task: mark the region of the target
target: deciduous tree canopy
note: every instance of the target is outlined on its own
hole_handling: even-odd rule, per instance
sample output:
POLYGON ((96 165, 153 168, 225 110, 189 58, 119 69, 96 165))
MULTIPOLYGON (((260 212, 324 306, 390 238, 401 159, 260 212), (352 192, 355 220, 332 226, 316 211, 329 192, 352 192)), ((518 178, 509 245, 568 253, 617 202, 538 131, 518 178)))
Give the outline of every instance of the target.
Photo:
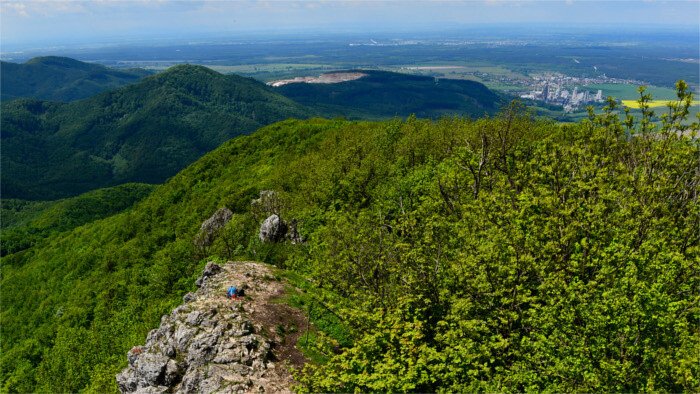
POLYGON ((327 361, 299 372, 300 390, 332 392, 615 391, 700 391, 699 279, 697 269, 700 256, 700 150, 697 140, 674 127, 655 130, 619 121, 611 102, 605 113, 573 126, 533 119, 514 103, 497 116, 475 120, 449 118, 433 121, 411 119, 377 123, 317 120, 282 122, 232 140, 188 167, 125 212, 47 237, 29 249, 2 258, 2 391, 115 391, 114 374, 126 366, 125 352, 144 337, 189 289, 209 256, 263 260, 314 280, 305 284, 318 301, 314 314, 333 316, 337 324, 323 327, 317 342, 327 361), (274 190, 282 201, 280 217, 296 219, 306 244, 260 243, 250 203, 263 190, 274 190), (207 251, 197 250, 193 241, 202 222, 224 205, 235 214, 220 237, 207 251))

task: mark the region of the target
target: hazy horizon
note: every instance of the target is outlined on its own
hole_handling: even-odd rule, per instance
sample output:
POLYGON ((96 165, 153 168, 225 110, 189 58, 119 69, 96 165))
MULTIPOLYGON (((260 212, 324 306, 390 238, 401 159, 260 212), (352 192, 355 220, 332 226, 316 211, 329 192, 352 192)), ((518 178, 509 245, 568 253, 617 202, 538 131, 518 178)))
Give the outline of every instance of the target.
POLYGON ((122 1, 116 0, 94 1, 7 1, 2 3, 2 39, 0 44, 2 52, 30 50, 39 48, 128 44, 174 40, 235 39, 285 36, 400 33, 424 31, 467 31, 487 26, 514 25, 533 26, 542 25, 543 32, 549 29, 588 29, 606 31, 621 30, 640 31, 676 30, 693 34, 699 27, 700 3, 695 1, 531 1, 527 0, 509 1, 496 0, 476 1, 191 1, 122 1))

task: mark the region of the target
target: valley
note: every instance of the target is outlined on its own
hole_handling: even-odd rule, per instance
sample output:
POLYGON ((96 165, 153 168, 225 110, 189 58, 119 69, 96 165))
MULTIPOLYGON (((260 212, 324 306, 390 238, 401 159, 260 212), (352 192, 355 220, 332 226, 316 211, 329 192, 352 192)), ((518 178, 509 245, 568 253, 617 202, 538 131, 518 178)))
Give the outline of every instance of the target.
POLYGON ((467 2, 405 2, 79 2, 2 4, 3 48, 0 119, 0 392, 139 392, 418 392, 700 392, 700 225, 700 120, 697 25, 676 25, 675 7, 697 10, 695 3, 642 2, 633 6, 593 2, 467 2), (625 24, 622 16, 651 7, 657 18, 674 15, 673 24, 625 24), (465 19, 504 14, 523 23, 462 23, 465 19), (20 46, 17 31, 31 36, 44 35, 20 46), (429 29, 414 20, 417 9, 421 20, 436 20, 429 29), (403 19, 400 25, 384 24, 381 18, 403 19), (342 21, 360 16, 350 30, 342 21), (56 45, 43 29, 54 29, 56 45))
MULTIPOLYGON (((376 35, 370 38, 362 35, 353 36, 314 38, 311 43, 291 38, 285 41, 257 39, 198 42, 187 45, 168 45, 145 48, 121 47, 117 49, 108 48, 72 53, 66 50, 65 55, 120 68, 139 67, 154 71, 162 71, 183 62, 204 65, 224 74, 231 73, 248 76, 266 83, 352 69, 398 72, 442 79, 460 79, 476 81, 509 98, 543 88, 541 75, 559 75, 572 79, 598 81, 585 83, 573 82, 562 85, 566 89, 602 90, 603 98, 611 96, 621 100, 638 100, 637 87, 641 85, 649 86, 661 98, 673 97, 673 84, 683 78, 695 93, 698 89, 696 40, 691 32, 680 30, 674 37, 674 46, 663 46, 653 37, 621 36, 616 39, 624 42, 609 41, 605 31, 583 33, 579 36, 562 38, 556 31, 548 35, 532 35, 531 31, 514 27, 496 31, 487 30, 492 39, 474 38, 486 31, 461 31, 433 32, 430 39, 413 37, 409 32, 392 36, 376 35)), ((552 107, 538 100, 527 103, 542 114, 565 122, 576 122, 588 116, 585 105, 566 111, 560 106, 552 107)), ((593 105, 599 111, 605 104, 593 105)))
POLYGON ((319 80, 343 83, 296 83, 270 87, 253 79, 234 75, 224 75, 203 66, 179 65, 122 88, 107 91, 82 100, 66 103, 29 99, 17 99, 2 104, 3 145, 2 168, 3 197, 33 200, 49 200, 74 196, 92 190, 128 182, 160 183, 220 144, 235 136, 249 134, 263 126, 289 118, 331 117, 344 116, 349 119, 377 120, 400 116, 438 117, 458 114, 477 117, 496 112, 500 98, 483 85, 473 81, 447 80, 437 84, 433 78, 375 71, 324 74, 319 80))

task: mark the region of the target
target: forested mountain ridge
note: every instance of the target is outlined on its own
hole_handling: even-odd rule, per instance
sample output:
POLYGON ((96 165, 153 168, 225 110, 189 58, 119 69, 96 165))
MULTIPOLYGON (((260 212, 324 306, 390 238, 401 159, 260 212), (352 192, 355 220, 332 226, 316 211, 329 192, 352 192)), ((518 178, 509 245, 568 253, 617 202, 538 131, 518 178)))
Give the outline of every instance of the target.
POLYGON ((312 111, 282 96, 260 82, 234 75, 223 75, 203 66, 181 65, 145 78, 140 82, 72 103, 51 102, 34 99, 21 99, 2 103, 2 182, 3 198, 14 198, 47 200, 72 196, 91 190, 127 182, 159 183, 232 137, 253 132, 262 126, 292 117, 307 118, 312 111))
POLYGON ((2 92, 0 100, 5 101, 20 98, 33 98, 66 102, 86 98, 107 90, 116 88, 140 81, 144 77, 153 73, 143 69, 117 69, 109 68, 99 64, 87 63, 70 58, 54 56, 35 57, 23 63, 0 62, 0 73, 2 92))
MULTIPOLYGON (((3 103, 1 118, 3 130, 2 181, 3 197, 36 200, 50 200, 73 196, 98 188, 111 186, 126 182, 159 183, 233 136, 250 133, 262 126, 291 117, 304 118, 318 113, 333 117, 340 115, 363 119, 383 119, 415 113, 421 117, 438 117, 451 114, 476 117, 494 112, 499 97, 481 84, 472 81, 442 80, 381 71, 363 71, 366 76, 354 81, 332 84, 292 84, 273 89, 251 79, 233 75, 224 75, 202 66, 180 65, 161 73, 147 77, 140 82, 78 101, 65 103, 26 98, 3 103), (310 105, 305 107, 279 93, 283 93, 310 105)), ((27 64, 58 65, 89 71, 98 66, 66 58, 35 58, 27 64)))
POLYGON ((437 118, 448 115, 479 117, 494 113, 499 107, 501 98, 482 84, 474 81, 427 77, 385 71, 369 70, 351 70, 342 72, 366 74, 362 78, 336 83, 291 83, 276 87, 277 91, 298 102, 316 108, 326 116, 331 117, 341 115, 351 118, 380 120, 397 116, 404 117, 415 115, 421 118, 437 118))
MULTIPOLYGON (((298 376, 302 391, 326 392, 547 391, 699 391, 698 264, 700 257, 700 154, 697 140, 676 134, 678 118, 668 119, 665 127, 651 135, 648 123, 623 122, 615 115, 612 101, 604 113, 572 126, 534 119, 514 105, 490 119, 397 120, 377 123, 318 120, 280 122, 226 143, 177 174, 127 211, 48 238, 42 245, 3 257, 2 363, 2 391, 115 391, 115 374, 127 366, 126 352, 146 336, 192 287, 206 261, 239 257, 268 262, 312 280, 300 280, 316 298, 307 304, 314 320, 334 315, 342 324, 326 325, 309 346, 323 355, 298 376), (276 190, 280 218, 297 224, 305 242, 262 243, 257 235, 263 218, 250 204, 264 190, 276 190), (218 239, 209 246, 197 246, 194 241, 203 221, 224 205, 235 213, 218 239)), ((672 114, 682 117, 683 104, 672 114)))

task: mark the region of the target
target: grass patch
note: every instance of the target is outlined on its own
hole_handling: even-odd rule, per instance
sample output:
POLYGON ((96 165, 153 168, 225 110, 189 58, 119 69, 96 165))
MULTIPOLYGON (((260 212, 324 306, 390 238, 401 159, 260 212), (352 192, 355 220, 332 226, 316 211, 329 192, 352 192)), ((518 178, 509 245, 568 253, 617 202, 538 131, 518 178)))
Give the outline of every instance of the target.
POLYGON ((324 335, 314 330, 309 330, 308 341, 307 340, 307 335, 301 335, 298 340, 296 346, 311 363, 318 365, 326 364, 330 358, 323 350, 323 344, 327 342, 328 338, 324 335))
MULTIPOLYGON (((327 294, 322 294, 322 290, 317 288, 311 283, 297 273, 279 270, 276 274, 286 279, 292 286, 285 286, 286 295, 276 301, 290 305, 306 312, 307 316, 311 316, 311 323, 319 330, 337 343, 338 347, 348 347, 352 345, 353 339, 350 329, 331 309, 335 309, 327 294), (296 288, 302 289, 303 292, 296 291, 296 288)), ((303 330, 303 327, 298 328, 303 330)))
MULTIPOLYGON (((594 92, 598 90, 602 90, 603 96, 606 97, 611 96, 617 99, 624 100, 637 100, 640 96, 637 90, 639 86, 630 84, 593 84, 591 85, 581 86, 579 89, 589 90, 594 92)), ((652 97, 661 100, 670 100, 676 98, 676 94, 675 90, 670 88, 650 86, 645 93, 651 93, 652 97)))

